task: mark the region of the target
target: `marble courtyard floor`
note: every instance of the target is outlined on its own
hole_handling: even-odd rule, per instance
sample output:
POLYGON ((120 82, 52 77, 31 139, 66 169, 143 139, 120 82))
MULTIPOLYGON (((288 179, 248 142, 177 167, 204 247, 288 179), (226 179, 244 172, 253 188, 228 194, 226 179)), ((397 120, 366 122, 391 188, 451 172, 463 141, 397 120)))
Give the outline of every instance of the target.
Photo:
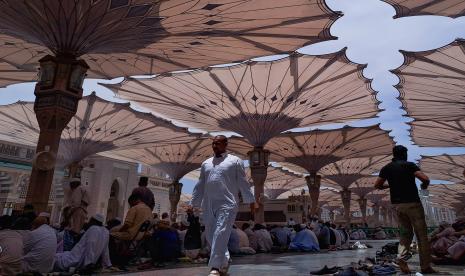
MULTIPOLYGON (((273 275, 271 276, 292 276, 309 275, 309 272, 320 269, 325 265, 331 266, 344 266, 348 265, 352 262, 357 262, 363 260, 367 257, 374 257, 377 250, 390 241, 361 241, 364 243, 372 245, 372 249, 347 250, 314 254, 295 253, 273 254, 259 254, 251 256, 235 257, 229 271, 229 276, 273 275)), ((200 265, 192 266, 185 264, 181 264, 168 269, 150 270, 127 273, 124 275, 137 275, 146 276, 150 275, 157 276, 207 276, 209 271, 206 265, 200 265)), ((465 266, 434 266, 444 275, 465 275, 465 266)), ((408 261, 412 270, 419 270, 418 255, 408 261)))

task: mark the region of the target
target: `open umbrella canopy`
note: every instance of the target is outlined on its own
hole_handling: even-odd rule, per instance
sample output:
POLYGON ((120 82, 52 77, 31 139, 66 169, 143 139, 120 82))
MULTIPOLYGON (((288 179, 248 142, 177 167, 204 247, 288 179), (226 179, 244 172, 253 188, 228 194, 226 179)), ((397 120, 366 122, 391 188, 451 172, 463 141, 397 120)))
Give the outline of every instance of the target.
POLYGON ((356 180, 352 187, 349 189, 353 192, 352 193, 356 195, 360 198, 366 198, 366 195, 375 190, 374 185, 375 182, 377 178, 377 176, 368 176, 360 179, 356 180))
POLYGON ((317 173, 322 167, 345 158, 350 158, 381 155, 390 153, 394 144, 394 142, 387 132, 383 130, 377 125, 366 127, 344 127, 340 129, 330 130, 315 130, 303 132, 294 132, 284 133, 271 139, 266 145, 267 149, 271 151, 271 160, 280 162, 283 166, 300 173, 317 173))
POLYGON ((367 194, 367 199, 371 201, 374 204, 380 205, 378 204, 380 204, 387 199, 388 199, 390 194, 388 189, 384 189, 386 190, 375 190, 367 194))
POLYGON ((306 186, 306 182, 302 175, 298 174, 285 170, 281 168, 269 166, 267 173, 267 178, 264 184, 264 192, 266 196, 271 199, 276 199, 281 194, 287 191, 297 188, 302 188, 306 186))
POLYGON ((461 16, 465 14, 465 2, 462 0, 397 0, 383 0, 395 7, 397 13, 396 17, 410 16, 425 15, 436 15, 453 17, 457 17, 461 16))
POLYGON ((443 154, 445 155, 433 156, 422 156, 419 164, 422 170, 431 178, 439 180, 444 180, 459 184, 465 184, 465 178, 464 174, 465 170, 465 155, 451 155, 443 154))
POLYGON ((410 52, 404 52, 405 60, 403 65, 398 69, 391 71, 400 77, 400 82, 397 86, 400 92, 400 99, 408 115, 416 120, 427 120, 446 121, 459 120, 463 119, 465 108, 465 101, 463 100, 465 95, 465 80, 464 76, 465 70, 465 50, 463 42, 458 41, 436 50, 416 53, 410 52))
MULTIPOLYGON (((78 162, 91 155, 118 148, 139 147, 153 143, 177 143, 193 141, 194 137, 186 129, 175 126, 168 121, 154 116, 149 113, 144 113, 133 110, 128 104, 109 102, 98 97, 94 94, 84 97, 75 115, 62 133, 58 155, 59 163, 66 166, 73 162, 78 162)), ((32 102, 19 102, 9 105, 0 106, 0 139, 32 146, 36 145, 39 134, 39 129, 32 102)))
POLYGON ((36 81, 38 75, 37 71, 36 66, 30 66, 30 68, 24 68, 20 69, 17 67, 7 62, 0 61, 0 87, 4 87, 8 85, 33 81, 36 81))
POLYGON ((463 120, 445 121, 430 120, 414 121, 409 123, 411 127, 410 133, 415 144, 425 147, 461 147, 465 146, 465 116, 463 120))
POLYGON ((114 158, 124 159, 128 159, 134 162, 139 162, 153 167, 167 174, 173 180, 177 181, 190 172, 199 168, 204 161, 212 156, 211 139, 208 137, 198 137, 190 142, 178 144, 162 145, 155 145, 143 148, 118 150, 104 153, 103 155, 114 158))
POLYGON ((3 60, 21 69, 37 65, 39 59, 48 54, 61 56, 66 55, 83 58, 90 67, 87 76, 95 78, 110 78, 133 75, 152 74, 233 62, 254 57, 292 51, 305 45, 334 38, 329 33, 330 24, 340 15, 330 10, 321 0, 292 0, 288 1, 272 0, 220 0, 212 1, 172 0, 168 1, 150 0, 107 0, 91 1, 57 0, 38 1, 34 0, 6 0, 0 2, 0 56, 3 60))
POLYGON ((363 177, 369 176, 377 172, 392 159, 390 155, 382 155, 384 156, 367 157, 344 159, 323 167, 320 171, 324 177, 333 181, 343 188, 348 188, 357 180, 363 177))
POLYGON ((119 84, 104 85, 113 90, 119 97, 136 102, 152 111, 192 127, 208 131, 232 131, 241 135, 254 146, 263 146, 271 138, 288 129, 330 123, 342 122, 373 117, 378 113, 377 101, 367 79, 363 77, 361 71, 364 66, 351 63, 345 56, 345 50, 333 54, 314 56, 296 54, 274 61, 250 61, 236 65, 162 75, 147 79, 128 78, 119 84))

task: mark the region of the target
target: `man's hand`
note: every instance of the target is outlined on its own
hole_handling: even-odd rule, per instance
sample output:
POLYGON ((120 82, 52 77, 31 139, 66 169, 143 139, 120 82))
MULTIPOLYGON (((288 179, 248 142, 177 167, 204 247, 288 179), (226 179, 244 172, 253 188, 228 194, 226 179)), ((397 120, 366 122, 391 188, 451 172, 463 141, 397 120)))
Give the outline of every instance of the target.
POLYGON ((252 213, 261 206, 259 204, 258 202, 252 202, 254 203, 250 203, 250 208, 252 213))

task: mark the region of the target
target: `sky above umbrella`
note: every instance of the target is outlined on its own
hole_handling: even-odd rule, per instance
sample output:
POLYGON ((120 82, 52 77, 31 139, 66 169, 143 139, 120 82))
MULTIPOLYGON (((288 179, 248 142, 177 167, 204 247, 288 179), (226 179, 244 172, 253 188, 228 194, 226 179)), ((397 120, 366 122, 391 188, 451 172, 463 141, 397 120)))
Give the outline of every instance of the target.
MULTIPOLYGON (((344 16, 336 21, 331 28, 331 35, 338 37, 338 40, 324 42, 302 48, 298 51, 305 54, 323 54, 335 52, 347 46, 347 57, 354 62, 368 65, 364 72, 365 77, 373 79, 373 89, 378 91, 377 97, 381 102, 380 107, 386 110, 379 114, 379 118, 360 121, 350 125, 357 126, 366 126, 381 123, 381 129, 392 130, 391 134, 397 143, 405 145, 409 148, 410 160, 418 159, 422 155, 436 155, 444 153, 453 154, 465 154, 465 148, 420 148, 413 145, 409 136, 409 126, 405 123, 412 120, 402 116, 406 113, 400 109, 401 103, 397 98, 400 93, 392 86, 398 83, 398 78, 388 71, 402 65, 403 57, 399 50, 412 51, 423 51, 438 48, 448 44, 459 38, 465 38, 465 17, 460 17, 455 19, 438 16, 418 16, 393 19, 396 10, 387 3, 377 0, 354 0, 350 1, 338 0, 327 0, 327 4, 331 9, 344 12, 344 16)), ((34 83, 12 85, 0 90, 0 104, 6 104, 21 100, 34 100, 34 83)), ((84 84, 85 94, 90 94, 94 89, 100 97, 113 101, 118 101, 108 89, 97 85, 97 82, 118 83, 123 79, 119 78, 110 81, 92 80, 86 80, 84 84)), ((190 193, 195 183, 194 181, 184 179, 184 192, 190 193)), ((320 128, 337 128, 343 125, 328 125, 320 128)), ((279 56, 261 58, 261 60, 269 60, 279 58, 279 56)))

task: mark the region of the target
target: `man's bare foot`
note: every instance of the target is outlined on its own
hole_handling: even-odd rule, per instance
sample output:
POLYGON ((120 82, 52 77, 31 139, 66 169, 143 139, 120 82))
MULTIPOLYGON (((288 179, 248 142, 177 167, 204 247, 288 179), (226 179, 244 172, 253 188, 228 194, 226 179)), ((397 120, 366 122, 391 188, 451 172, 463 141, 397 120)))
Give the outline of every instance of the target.
POLYGON ((426 269, 422 269, 421 272, 421 273, 426 274, 434 274, 439 272, 437 271, 430 266, 430 267, 426 269))
POLYGON ((405 260, 399 259, 397 262, 402 273, 409 274, 411 273, 411 271, 409 267, 408 266, 407 262, 405 260))

